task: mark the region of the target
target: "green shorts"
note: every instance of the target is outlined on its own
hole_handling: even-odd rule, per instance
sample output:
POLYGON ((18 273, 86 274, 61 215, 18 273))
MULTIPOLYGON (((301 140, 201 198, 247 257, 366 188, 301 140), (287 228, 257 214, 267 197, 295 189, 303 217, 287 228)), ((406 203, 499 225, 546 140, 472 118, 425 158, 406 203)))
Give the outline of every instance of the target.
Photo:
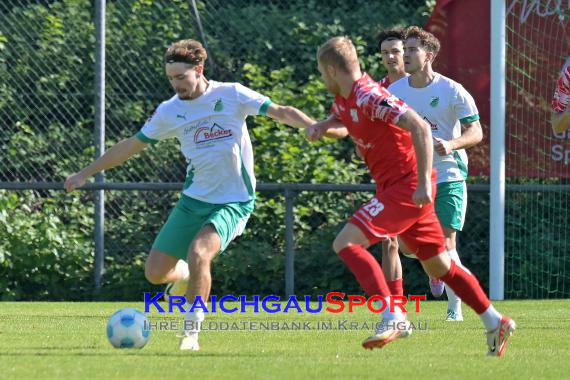
POLYGON ((467 191, 465 181, 456 181, 454 182, 445 182, 437 184, 437 193, 435 203, 435 210, 442 227, 451 228, 461 232, 464 225, 467 203, 467 191))
POLYGON ((242 234, 246 224, 254 208, 255 201, 239 202, 224 204, 212 204, 193 199, 183 194, 170 214, 166 222, 160 231, 153 244, 152 248, 180 259, 187 260, 187 256, 190 245, 197 234, 206 224, 213 224, 221 239, 221 245, 220 252, 223 252, 234 238, 242 234))

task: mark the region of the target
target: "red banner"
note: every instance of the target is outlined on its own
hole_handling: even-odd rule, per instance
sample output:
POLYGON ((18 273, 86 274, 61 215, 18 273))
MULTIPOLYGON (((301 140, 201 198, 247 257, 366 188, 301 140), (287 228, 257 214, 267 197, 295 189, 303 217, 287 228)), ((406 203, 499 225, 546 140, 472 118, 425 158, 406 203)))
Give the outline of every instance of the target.
MULTIPOLYGON (((534 0, 507 0, 507 43, 506 133, 506 176, 544 177, 570 177, 570 132, 555 135, 550 126, 550 103, 561 68, 570 51, 570 5, 566 2, 558 2, 534 0)), ((485 138, 481 144, 468 150, 470 175, 489 175, 490 79, 490 1, 472 0, 439 0, 426 28, 440 39, 442 48, 434 64, 435 70, 461 83, 474 97, 480 112, 485 138)))

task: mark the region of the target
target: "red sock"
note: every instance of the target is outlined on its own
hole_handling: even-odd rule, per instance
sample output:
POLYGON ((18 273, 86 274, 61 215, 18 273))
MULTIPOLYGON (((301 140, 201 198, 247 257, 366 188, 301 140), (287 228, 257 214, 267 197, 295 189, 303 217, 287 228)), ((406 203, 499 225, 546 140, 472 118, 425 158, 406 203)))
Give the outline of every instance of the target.
POLYGON ((403 295, 403 280, 402 278, 391 281, 387 281, 387 284, 391 295, 403 295))
POLYGON ((441 277, 441 279, 454 290, 457 295, 479 315, 486 311, 491 303, 481 287, 477 279, 473 274, 469 273, 459 266, 458 267, 452 259, 451 263, 451 267, 447 274, 441 277))
POLYGON ((341 250, 338 255, 341 259, 354 275, 360 285, 364 290, 368 296, 379 295, 386 297, 390 295, 390 292, 383 273, 378 261, 374 258, 372 254, 362 247, 357 245, 351 245, 341 250))

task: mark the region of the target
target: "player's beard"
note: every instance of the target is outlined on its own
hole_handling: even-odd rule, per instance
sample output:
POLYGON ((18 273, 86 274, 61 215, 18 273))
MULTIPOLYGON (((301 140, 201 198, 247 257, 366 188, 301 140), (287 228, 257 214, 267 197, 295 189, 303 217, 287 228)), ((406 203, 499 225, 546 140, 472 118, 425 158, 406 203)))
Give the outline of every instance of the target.
POLYGON ((177 88, 176 91, 177 94, 180 99, 185 100, 189 100, 191 99, 191 95, 189 90, 187 89, 181 89, 177 88))

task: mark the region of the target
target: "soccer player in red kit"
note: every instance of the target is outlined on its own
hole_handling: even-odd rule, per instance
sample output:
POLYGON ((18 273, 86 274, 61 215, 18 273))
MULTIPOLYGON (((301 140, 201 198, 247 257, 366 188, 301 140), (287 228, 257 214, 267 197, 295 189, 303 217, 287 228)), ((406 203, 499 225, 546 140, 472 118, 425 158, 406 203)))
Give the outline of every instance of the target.
MULTIPOLYGON (((368 296, 383 296, 390 307, 390 293, 380 265, 366 248, 384 239, 397 235, 416 255, 429 275, 443 280, 481 317, 487 331, 488 356, 501 356, 505 350, 509 337, 516 328, 515 322, 495 310, 473 274, 456 265, 447 255, 444 236, 433 206, 435 191, 435 174, 432 170, 433 145, 430 127, 415 112, 360 70, 356 50, 351 40, 346 37, 334 37, 318 48, 317 57, 319 70, 327 89, 336 96, 331 109, 331 118, 307 128, 307 137, 313 141, 325 135, 339 137, 349 134, 358 146, 377 186, 376 194, 371 200, 358 209, 334 240, 333 249, 352 272, 368 296)), ((382 313, 382 328, 362 343, 366 349, 380 348, 398 338, 409 336, 410 329, 400 329, 402 322, 407 325, 405 315, 397 308, 386 307, 382 313)))
POLYGON ((566 61, 560 74, 552 101, 552 117, 551 122, 553 130, 558 133, 561 133, 570 127, 570 56, 566 61))

